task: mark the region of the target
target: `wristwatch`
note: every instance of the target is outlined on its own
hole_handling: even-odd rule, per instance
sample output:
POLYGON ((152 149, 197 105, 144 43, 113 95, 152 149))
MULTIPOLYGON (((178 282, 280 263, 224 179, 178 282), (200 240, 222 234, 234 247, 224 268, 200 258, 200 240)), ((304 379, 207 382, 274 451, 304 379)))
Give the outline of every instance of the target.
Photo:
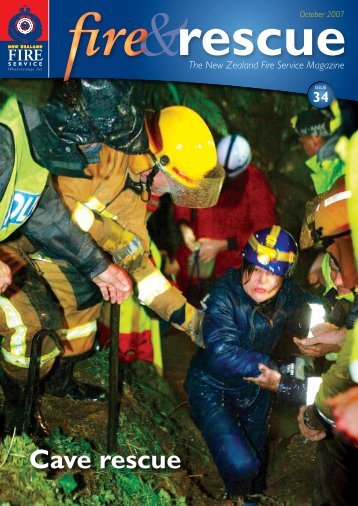
POLYGON ((317 420, 315 417, 312 417, 312 413, 310 409, 308 407, 304 412, 303 417, 304 425, 311 430, 319 430, 319 428, 318 427, 313 425, 317 420))

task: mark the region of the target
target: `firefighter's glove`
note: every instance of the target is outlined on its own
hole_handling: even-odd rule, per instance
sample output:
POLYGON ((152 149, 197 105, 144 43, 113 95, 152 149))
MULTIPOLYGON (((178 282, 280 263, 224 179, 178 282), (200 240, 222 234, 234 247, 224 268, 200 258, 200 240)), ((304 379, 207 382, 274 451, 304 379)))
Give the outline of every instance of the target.
POLYGON ((204 312, 194 307, 191 304, 187 303, 172 315, 170 321, 175 328, 184 332, 189 335, 191 339, 196 345, 200 347, 205 348, 202 332, 202 327, 204 315, 204 312))

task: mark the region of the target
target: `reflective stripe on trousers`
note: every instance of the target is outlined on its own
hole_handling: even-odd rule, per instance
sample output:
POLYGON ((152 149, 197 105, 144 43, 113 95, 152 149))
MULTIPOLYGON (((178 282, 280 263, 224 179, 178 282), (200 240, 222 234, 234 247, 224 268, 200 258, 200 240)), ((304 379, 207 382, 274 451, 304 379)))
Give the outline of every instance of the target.
POLYGON ((71 340, 77 339, 81 338, 86 337, 97 331, 97 321, 95 320, 90 322, 89 322, 79 326, 73 327, 69 329, 61 329, 59 332, 61 339, 70 341, 71 340))
MULTIPOLYGON (((7 326, 11 329, 15 329, 15 330, 10 339, 10 352, 3 347, 0 348, 5 361, 19 367, 28 368, 29 366, 30 359, 26 357, 27 341, 26 337, 27 335, 27 328, 24 324, 20 314, 10 300, 3 296, 0 296, 0 308, 4 311, 7 326)), ((40 357, 40 364, 41 366, 48 361, 53 359, 61 352, 56 348, 51 352, 40 357)))

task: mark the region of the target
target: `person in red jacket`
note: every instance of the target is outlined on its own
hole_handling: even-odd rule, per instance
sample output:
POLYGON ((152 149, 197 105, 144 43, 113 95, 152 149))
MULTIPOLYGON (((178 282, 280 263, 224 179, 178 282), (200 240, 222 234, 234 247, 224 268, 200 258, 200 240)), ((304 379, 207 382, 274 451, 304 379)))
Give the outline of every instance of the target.
POLYGON ((242 260, 241 252, 248 239, 256 230, 272 226, 275 222, 275 197, 270 188, 263 172, 251 163, 251 149, 247 140, 240 135, 234 134, 221 139, 217 147, 218 161, 225 168, 227 175, 218 203, 213 208, 192 209, 174 206, 174 221, 178 226, 182 235, 184 243, 178 250, 175 256, 180 265, 180 273, 178 277, 179 286, 185 292, 197 275, 197 270, 188 265, 189 258, 195 250, 199 251, 199 278, 208 276, 208 264, 212 264, 214 277, 220 277, 229 267, 240 268, 242 260))

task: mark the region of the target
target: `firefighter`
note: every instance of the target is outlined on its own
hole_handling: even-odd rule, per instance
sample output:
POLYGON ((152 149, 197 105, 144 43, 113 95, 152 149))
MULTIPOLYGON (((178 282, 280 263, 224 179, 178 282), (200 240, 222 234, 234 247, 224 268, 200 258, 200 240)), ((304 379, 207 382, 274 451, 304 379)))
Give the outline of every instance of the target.
MULTIPOLYGON (((147 114, 145 132, 149 149, 139 148, 146 154, 130 156, 103 143, 90 142, 94 138, 83 129, 92 127, 77 120, 75 131, 79 141, 92 161, 85 170, 85 178, 58 177, 57 185, 64 201, 71 212, 73 220, 122 266, 130 271, 137 285, 136 291, 139 300, 164 318, 186 331, 195 339, 200 325, 201 313, 191 306, 177 289, 148 261, 149 251, 149 239, 145 222, 146 204, 153 184, 157 193, 170 192, 176 203, 192 206, 208 206, 216 204, 225 172, 217 164, 215 144, 208 128, 200 116, 189 108, 177 106, 164 109, 158 114, 147 114)), ((79 281, 67 267, 57 262, 56 258, 39 249, 30 258, 44 276, 63 308, 67 325, 61 332, 66 357, 70 357, 72 363, 91 349, 95 333, 100 304, 79 281), (69 325, 74 311, 78 308, 75 312, 79 325, 69 325), (82 299, 87 304, 81 314, 82 299), (75 296, 68 297, 69 289, 75 296)), ((91 111, 90 106, 94 107, 93 116, 99 115, 96 99, 98 83, 83 81, 81 90, 72 89, 76 96, 69 95, 73 103, 66 103, 67 86, 63 86, 62 93, 43 110, 41 115, 45 123, 51 126, 51 131, 56 131, 71 122, 73 106, 76 111, 75 120, 82 110, 91 111), (91 88, 94 97, 91 101, 91 88)), ((46 391, 55 395, 70 394, 57 379, 65 375, 65 363, 62 359, 61 367, 57 367, 47 382, 46 391)), ((133 138, 138 142, 141 132, 136 126, 135 117, 128 127, 129 131, 139 134, 133 138)), ((119 120, 115 110, 109 124, 114 129, 113 125, 119 120)), ((110 101, 114 91, 107 82, 107 97, 110 101)), ((70 165, 71 161, 66 155, 63 161, 70 165)))
MULTIPOLYGON (((222 169, 216 166, 216 150, 210 131, 199 115, 185 107, 169 108, 157 116, 147 117, 147 131, 151 133, 149 151, 147 133, 144 128, 143 118, 139 122, 141 101, 134 94, 132 85, 112 80, 82 80, 70 85, 61 83, 46 107, 39 111, 27 108, 25 116, 29 124, 29 134, 35 153, 55 172, 64 167, 71 177, 58 178, 58 186, 65 202, 73 213, 73 220, 87 232, 126 269, 138 270, 138 298, 165 318, 194 336, 200 324, 201 313, 187 303, 185 299, 148 260, 148 238, 144 217, 146 210, 145 202, 149 196, 151 185, 155 176, 157 185, 168 186, 175 199, 185 205, 210 205, 216 202, 222 183, 222 169), (129 159, 125 151, 146 153, 132 158, 131 171, 127 170, 129 159), (181 150, 172 133, 174 124, 185 148, 181 150), (73 179, 86 165, 90 161, 82 179, 73 179), (121 152, 109 146, 119 147, 121 152), (105 140, 106 144, 94 141, 105 140), (43 143, 49 148, 44 150, 43 143), (163 140, 159 135, 163 131, 163 140)), ((100 306, 100 299, 89 284, 68 264, 64 264, 55 252, 41 245, 31 256, 31 261, 46 280, 56 298, 60 302, 64 312, 64 325, 58 329, 63 343, 63 354, 46 380, 45 391, 53 395, 88 400, 103 399, 103 394, 80 387, 73 377, 74 363, 86 357, 92 348, 100 306)))
MULTIPOLYGON (((341 138, 343 132, 341 111, 337 100, 334 100, 329 108, 325 109, 315 109, 313 108, 302 111, 298 116, 291 119, 291 124, 305 153, 310 158, 305 162, 311 173, 311 177, 316 193, 320 194, 330 189, 336 180, 345 174, 345 165, 336 148, 341 138)), ((310 269, 308 277, 310 284, 315 285, 319 285, 321 281, 325 284, 327 293, 330 289, 334 289, 334 285, 331 280, 328 255, 319 255, 313 263, 310 269)))
MULTIPOLYGON (((215 144, 209 129, 199 114, 184 106, 173 106, 162 109, 158 114, 147 114, 145 123, 149 141, 149 151, 142 155, 127 155, 102 144, 99 154, 99 162, 91 164, 84 170, 88 178, 75 181, 68 177, 58 177, 57 184, 63 199, 70 211, 75 222, 84 230, 123 267, 129 271, 136 285, 135 292, 140 302, 154 311, 162 318, 190 335, 194 341, 200 339, 199 331, 202 317, 201 312, 187 303, 186 299, 149 260, 149 238, 145 219, 147 202, 151 194, 159 195, 169 191, 174 202, 181 206, 200 207, 212 206, 217 202, 225 172, 217 163, 215 144)), ((49 282, 54 264, 43 262, 38 258, 37 262, 49 282)), ((73 340, 64 344, 69 351, 76 344, 73 340)), ((93 309, 97 316, 101 305, 97 305, 93 309)))
POLYGON ((313 406, 305 406, 301 407, 298 419, 302 434, 312 440, 319 440, 317 468, 314 481, 313 506, 329 503, 340 505, 355 504, 357 497, 354 472, 358 463, 358 451, 344 438, 338 435, 331 436, 334 423, 331 407, 326 402, 329 397, 345 391, 354 385, 349 368, 349 361, 353 345, 354 335, 353 329, 358 313, 358 302, 357 297, 358 277, 356 261, 354 255, 351 232, 351 226, 348 218, 347 203, 351 196, 351 192, 346 188, 343 176, 336 183, 329 192, 322 195, 319 202, 309 206, 308 226, 311 230, 312 239, 315 244, 319 243, 329 254, 340 272, 343 286, 351 291, 353 301, 351 310, 346 323, 347 330, 341 350, 338 354, 336 363, 324 374, 321 386, 313 406))
MULTIPOLYGON (((7 98, 0 111, 1 159, 1 219, 0 232, 1 244, 0 287, 5 296, 1 296, 0 330, 3 337, 1 345, 1 383, 5 396, 5 432, 19 426, 24 402, 24 385, 28 370, 30 345, 33 334, 44 326, 49 326, 58 331, 61 326, 56 310, 56 301, 52 301, 36 271, 29 267, 35 263, 29 256, 41 247, 42 253, 60 259, 59 265, 76 277, 83 288, 82 299, 76 298, 70 286, 61 279, 62 284, 73 304, 72 320, 80 324, 79 332, 88 332, 87 319, 82 328, 77 312, 79 308, 87 308, 102 297, 113 302, 121 302, 131 294, 131 282, 123 269, 110 263, 90 238, 75 226, 48 178, 48 169, 53 172, 80 175, 93 156, 87 145, 99 141, 135 151, 141 143, 143 120, 135 103, 129 108, 133 87, 130 82, 116 82, 105 80, 98 80, 92 84, 96 86, 96 100, 88 101, 85 109, 78 109, 74 102, 70 108, 56 96, 41 110, 20 103, 13 97, 7 98), (107 121, 106 116, 109 110, 116 111, 123 121, 123 130, 107 121), (61 119, 57 124, 49 124, 48 119, 55 104, 63 112, 61 119), (111 101, 103 94, 110 86, 112 92, 111 101), (23 232, 21 238, 15 239, 17 232, 23 232), (121 108, 121 99, 126 106, 121 108)), ((61 357, 59 370, 52 379, 61 395, 68 395, 77 399, 103 400, 106 396, 103 389, 79 383, 72 376, 73 362, 61 357)), ((60 352, 52 341, 45 340, 40 357, 40 373, 42 378, 52 368, 55 358, 60 352)), ((83 82, 82 90, 85 95, 87 82, 83 82)), ((70 318, 66 323, 67 327, 72 323, 70 318)))

